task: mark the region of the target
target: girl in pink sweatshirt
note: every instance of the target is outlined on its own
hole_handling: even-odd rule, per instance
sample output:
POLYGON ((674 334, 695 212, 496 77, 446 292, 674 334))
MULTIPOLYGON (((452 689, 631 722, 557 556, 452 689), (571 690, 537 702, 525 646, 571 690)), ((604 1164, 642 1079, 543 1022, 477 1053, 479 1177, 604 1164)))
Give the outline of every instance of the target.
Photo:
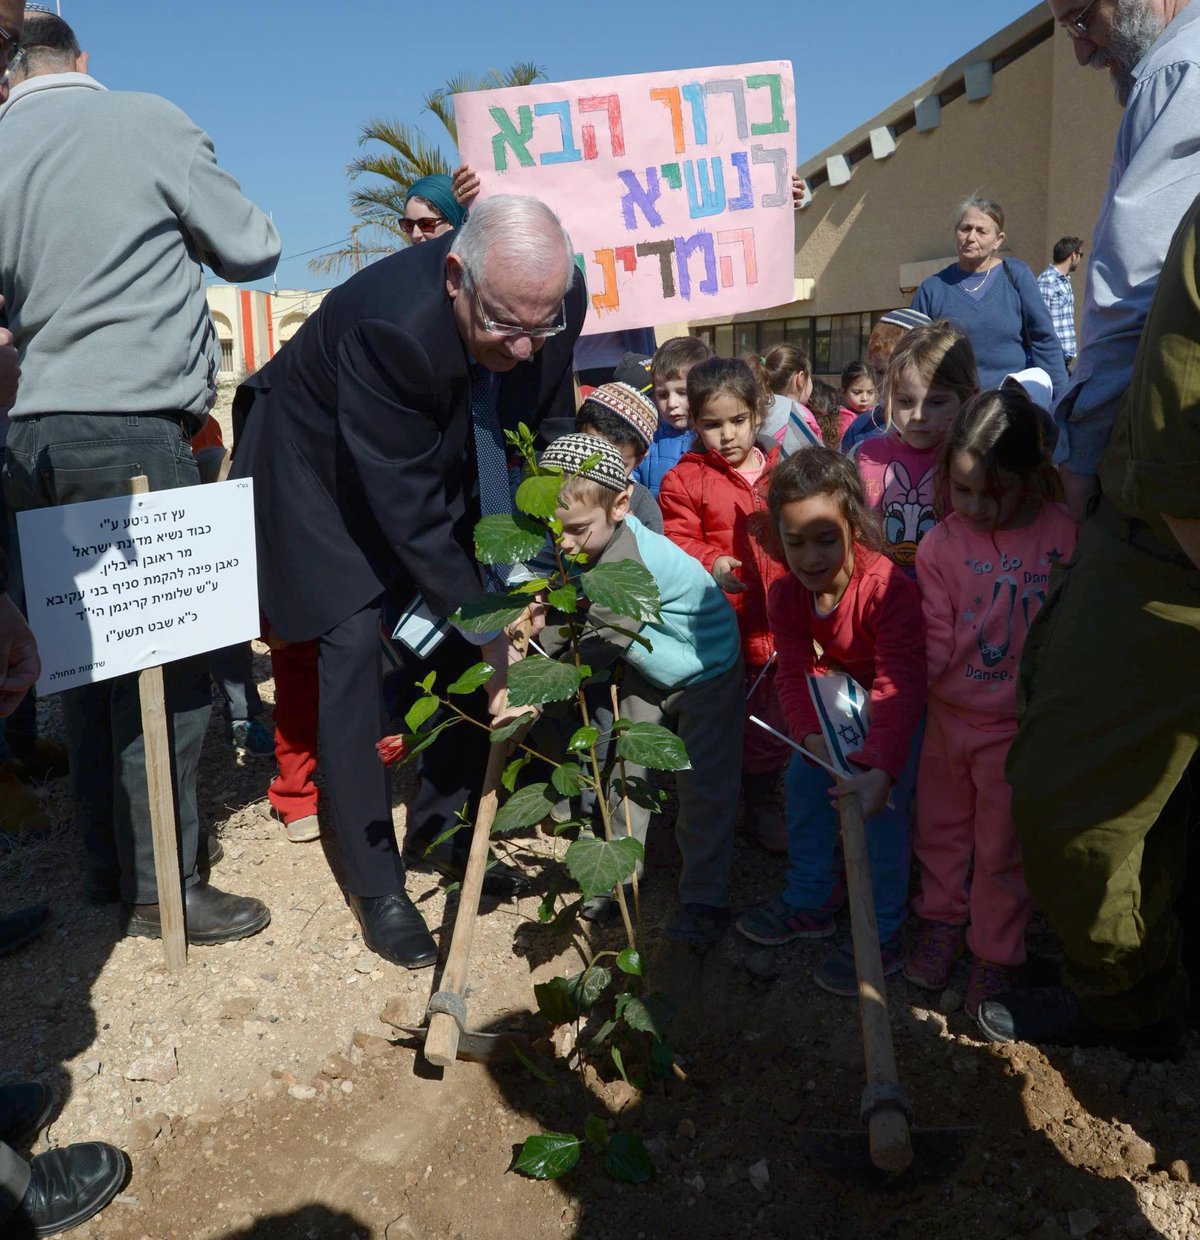
POLYGON ((859 468, 868 504, 881 516, 888 556, 913 577, 918 545, 938 519, 937 465, 945 439, 964 402, 978 391, 974 353, 968 338, 948 322, 940 321, 911 330, 897 346, 888 362, 883 398, 888 430, 882 435, 860 441, 849 454, 859 468))
POLYGON ((963 943, 963 926, 972 960, 965 1010, 974 1018, 982 1000, 1011 988, 1014 970, 1025 960, 1024 931, 1031 911, 1003 766, 1017 726, 1016 673, 1029 624, 1045 599, 1053 563, 1073 553, 1078 529, 1060 504, 1061 486, 1043 442, 1040 412, 1020 389, 985 392, 969 401, 955 421, 943 449, 939 477, 947 483, 953 512, 920 543, 916 563, 925 620, 929 691, 927 725, 919 765, 914 849, 920 870, 920 891, 914 906, 921 925, 903 966, 906 978, 927 990, 943 990, 963 943))

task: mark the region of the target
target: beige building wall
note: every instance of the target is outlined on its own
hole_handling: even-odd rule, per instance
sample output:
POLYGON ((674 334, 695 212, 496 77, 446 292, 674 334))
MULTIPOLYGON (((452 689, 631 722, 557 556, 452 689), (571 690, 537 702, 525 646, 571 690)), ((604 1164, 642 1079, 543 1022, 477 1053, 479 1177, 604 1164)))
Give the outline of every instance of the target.
POLYGON ((272 294, 271 304, 274 338, 276 349, 291 339, 302 324, 317 308, 331 290, 327 289, 316 291, 281 289, 272 294))
MULTIPOLYGON (((1120 113, 1107 73, 1079 68, 1068 38, 1056 32, 1044 3, 829 148, 800 165, 800 175, 817 181, 810 204, 797 212, 795 262, 798 300, 772 310, 692 323, 691 327, 878 312, 908 303, 919 280, 954 260, 953 225, 956 205, 967 195, 976 191, 999 202, 1006 212, 1006 253, 1024 261, 1038 274, 1050 260, 1053 243, 1062 235, 1080 235, 1087 249, 1104 191, 1120 113), (914 101, 937 93, 943 96, 938 127, 924 133, 912 126, 895 136, 895 152, 882 159, 863 151, 872 130, 912 123, 914 101), (992 66, 991 93, 972 102, 961 90, 966 69, 975 64, 992 66), (854 152, 849 182, 839 187, 824 183, 827 159, 854 152)), ((1078 304, 1082 301, 1085 270, 1074 275, 1078 304)))

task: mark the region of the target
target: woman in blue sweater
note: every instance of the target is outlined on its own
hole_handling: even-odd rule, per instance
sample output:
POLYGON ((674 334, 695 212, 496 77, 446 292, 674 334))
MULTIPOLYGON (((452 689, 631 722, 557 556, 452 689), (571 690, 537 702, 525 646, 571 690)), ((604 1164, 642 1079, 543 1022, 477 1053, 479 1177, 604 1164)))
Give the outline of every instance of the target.
POLYGON ((992 201, 972 195, 961 204, 955 230, 957 261, 923 281, 913 299, 911 307, 935 319, 948 319, 969 337, 975 352, 981 389, 998 388, 1006 376, 1031 366, 1042 367, 1050 376, 1056 397, 1062 393, 1067 377, 1061 349, 1031 268, 1017 259, 1000 259, 999 252, 1005 238, 1003 209, 992 201))

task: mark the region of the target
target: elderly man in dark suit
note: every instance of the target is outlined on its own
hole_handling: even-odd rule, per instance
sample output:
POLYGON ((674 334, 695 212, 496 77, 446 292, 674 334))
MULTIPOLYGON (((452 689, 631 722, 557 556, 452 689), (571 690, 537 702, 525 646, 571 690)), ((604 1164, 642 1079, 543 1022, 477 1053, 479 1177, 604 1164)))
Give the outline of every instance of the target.
MULTIPOLYGON (((385 725, 378 638, 384 595, 403 607, 419 594, 434 617, 445 618, 486 590, 473 555, 473 529, 482 512, 496 510, 497 490, 508 500, 503 431, 523 421, 545 433, 553 421, 567 430, 574 412, 570 355, 585 314, 585 294, 569 240, 553 212, 535 199, 502 195, 479 205, 461 230, 377 262, 336 289, 281 353, 238 391, 234 422, 241 425, 233 475, 254 478, 261 606, 273 632, 286 642, 318 640, 320 755, 350 903, 368 946, 383 958, 413 968, 434 963, 436 946, 404 890, 404 867, 392 829, 389 781, 374 749, 385 725)), ((486 733, 460 727, 450 743, 427 750, 420 793, 410 815, 409 852, 439 836, 481 780, 486 733)), ((481 658, 506 668, 508 639, 501 633, 473 652, 466 636, 453 630, 430 656, 410 669, 462 669, 481 658)), ((498 675, 488 701, 497 703, 498 675)))

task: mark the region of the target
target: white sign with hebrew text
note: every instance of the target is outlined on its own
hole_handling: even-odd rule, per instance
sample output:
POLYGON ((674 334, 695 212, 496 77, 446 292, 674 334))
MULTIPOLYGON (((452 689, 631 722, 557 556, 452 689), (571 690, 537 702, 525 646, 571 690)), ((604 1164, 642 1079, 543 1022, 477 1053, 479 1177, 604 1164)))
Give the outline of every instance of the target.
POLYGON ((37 640, 43 666, 37 692, 43 695, 137 671, 246 640, 260 633, 252 481, 237 480, 26 511, 17 514, 28 618, 37 640))

